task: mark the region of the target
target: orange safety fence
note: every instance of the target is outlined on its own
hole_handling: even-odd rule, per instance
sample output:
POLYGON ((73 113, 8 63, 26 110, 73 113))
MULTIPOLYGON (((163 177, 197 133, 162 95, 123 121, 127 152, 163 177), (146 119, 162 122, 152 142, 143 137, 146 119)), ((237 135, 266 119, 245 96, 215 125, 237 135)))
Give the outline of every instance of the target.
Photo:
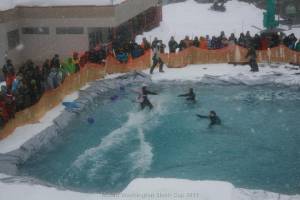
POLYGON ((149 68, 151 64, 151 51, 145 51, 144 55, 141 56, 137 58, 133 59, 130 56, 127 63, 120 63, 115 57, 111 55, 107 57, 106 64, 106 73, 110 74, 117 73, 124 73, 135 70, 143 70, 149 68))
MULTIPOLYGON (((53 90, 47 91, 36 104, 24 110, 17 113, 14 119, 11 119, 0 132, 0 139, 2 139, 9 135, 14 131, 16 127, 22 126, 31 123, 37 122, 45 113, 61 103, 61 102, 66 95, 78 90, 88 82, 104 77, 107 74, 120 73, 124 73, 135 70, 143 70, 149 68, 151 65, 151 51, 146 51, 144 55, 135 59, 130 58, 126 64, 123 64, 118 61, 112 56, 108 56, 107 60, 105 65, 93 64, 88 63, 85 67, 82 68, 80 72, 67 77, 66 78, 61 86, 53 90)), ((167 54, 161 54, 161 58, 168 67, 173 68, 177 68, 184 67, 190 64, 202 64, 225 63, 247 63, 248 60, 246 59, 247 49, 236 45, 232 45, 223 49, 213 50, 206 50, 199 48, 191 47, 177 53, 167 54)), ((257 62, 275 62, 300 64, 300 53, 292 50, 282 45, 274 48, 262 51, 257 51, 257 62)))
POLYGON ((102 66, 94 64, 87 64, 79 73, 73 74, 65 78, 64 82, 58 88, 45 92, 38 102, 32 106, 15 114, 15 118, 9 120, 1 131, 0 134, 0 139, 4 138, 11 134, 16 128, 27 124, 34 123, 38 122, 41 117, 47 112, 52 109, 56 106, 60 104, 66 95, 70 94, 78 90, 88 82, 96 80, 105 76, 105 68, 102 66))
POLYGON ((160 56, 163 61, 168 67, 175 68, 181 68, 186 66, 190 64, 192 64, 192 56, 193 58, 192 50, 194 49, 190 48, 187 48, 177 53, 165 54, 161 54, 160 56))

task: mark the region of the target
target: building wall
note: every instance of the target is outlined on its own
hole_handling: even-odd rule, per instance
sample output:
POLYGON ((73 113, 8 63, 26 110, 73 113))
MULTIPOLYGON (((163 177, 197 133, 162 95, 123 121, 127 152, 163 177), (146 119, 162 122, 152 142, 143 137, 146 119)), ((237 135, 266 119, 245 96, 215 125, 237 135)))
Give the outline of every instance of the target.
POLYGON ((123 3, 116 7, 115 14, 116 12, 116 21, 117 25, 119 25, 125 22, 134 17, 140 13, 141 13, 152 7, 158 6, 159 0, 144 0, 146 1, 138 0, 129 0, 125 3, 123 3))
MULTIPOLYGON (((17 21, 11 21, 11 22, 3 24, 0 24, 0 63, 1 67, 5 64, 6 56, 13 61, 13 63, 17 65, 21 63, 23 59, 22 52, 22 51, 15 48, 16 49, 9 49, 8 46, 7 32, 12 31, 18 29, 19 25, 17 21)), ((21 39, 21 34, 20 37, 21 39)))
POLYGON ((81 52, 89 49, 89 37, 88 28, 110 28, 117 27, 139 14, 152 7, 157 6, 159 0, 128 0, 116 6, 70 6, 48 7, 18 7, 14 9, 0 12, 0 65, 2 66, 5 60, 4 58, 5 52, 8 52, 8 57, 13 60, 16 65, 27 59, 33 59, 34 61, 41 62, 46 58, 50 58, 55 54, 59 54, 63 59, 71 55, 73 51, 81 52), (16 49, 10 50, 8 49, 7 40, 7 32, 19 28, 20 37, 20 41, 23 47, 17 51, 16 49), (56 34, 56 27, 84 27, 84 34, 70 34, 60 35, 56 34), (22 34, 22 27, 48 27, 50 31, 49 34, 22 34))

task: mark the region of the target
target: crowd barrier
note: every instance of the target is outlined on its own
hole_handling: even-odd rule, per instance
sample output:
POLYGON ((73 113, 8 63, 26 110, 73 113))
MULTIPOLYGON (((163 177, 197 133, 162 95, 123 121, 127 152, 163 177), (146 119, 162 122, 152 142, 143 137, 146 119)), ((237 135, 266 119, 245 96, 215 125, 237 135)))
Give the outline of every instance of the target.
MULTIPOLYGON (((67 77, 66 78, 61 86, 53 90, 46 92, 36 104, 16 114, 15 118, 10 120, 0 132, 0 140, 11 134, 15 129, 17 127, 32 123, 38 122, 41 117, 48 111, 60 104, 65 96, 73 92, 78 90, 88 82, 104 77, 106 74, 123 73, 135 70, 143 70, 149 68, 152 62, 151 55, 151 51, 146 51, 144 55, 135 59, 129 59, 127 63, 123 64, 119 62, 112 56, 108 56, 107 60, 105 65, 91 64, 87 64, 80 72, 67 77)), ((203 64, 226 63, 247 63, 246 55, 247 53, 247 49, 236 45, 230 45, 232 46, 217 50, 206 50, 194 47, 189 48, 177 53, 169 54, 161 54, 162 59, 169 68, 179 68, 184 67, 190 64, 203 64)), ((300 53, 291 50, 282 45, 277 47, 263 51, 257 51, 257 62, 276 62, 300 64, 300 53)))
POLYGON ((26 109, 16 113, 15 118, 11 119, 7 123, 3 128, 0 133, 0 139, 4 138, 11 134, 16 128, 27 124, 34 123, 38 122, 40 118, 44 116, 46 112, 52 109, 61 103, 65 96, 80 89, 82 87, 88 82, 96 80, 105 76, 105 67, 103 66, 92 64, 87 64, 80 72, 67 76, 63 83, 56 89, 45 92, 38 102, 32 106, 26 109))
POLYGON ((130 71, 139 70, 143 70, 149 68, 151 64, 151 51, 145 51, 144 55, 140 57, 133 59, 130 56, 127 63, 121 63, 117 60, 111 55, 107 57, 106 62, 106 73, 108 74, 121 73, 125 73, 130 71))
MULTIPOLYGON (((177 53, 167 54, 162 54, 161 57, 167 66, 171 68, 180 68, 190 64, 206 64, 229 63, 247 63, 248 59, 246 57, 248 50, 244 48, 237 45, 232 45, 225 48, 220 49, 216 50, 207 50, 195 47, 191 47, 182 51, 177 53)), ((296 64, 300 63, 300 53, 292 50, 282 45, 268 50, 262 51, 261 50, 257 51, 257 60, 259 63, 266 62, 295 63, 296 64)))

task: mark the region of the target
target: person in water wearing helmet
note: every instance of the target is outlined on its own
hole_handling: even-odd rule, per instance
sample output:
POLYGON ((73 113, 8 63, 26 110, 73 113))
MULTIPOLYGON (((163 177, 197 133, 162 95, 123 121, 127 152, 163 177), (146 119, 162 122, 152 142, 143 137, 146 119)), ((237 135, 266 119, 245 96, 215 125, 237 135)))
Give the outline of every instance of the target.
POLYGON ((188 101, 192 101, 195 102, 196 100, 196 96, 193 90, 193 88, 190 88, 188 93, 179 95, 178 97, 186 97, 187 102, 188 101))
POLYGON ((153 106, 149 100, 148 97, 148 95, 157 95, 157 93, 149 91, 146 86, 143 86, 142 89, 141 95, 139 99, 140 99, 140 103, 142 111, 145 107, 149 107, 151 110, 153 107, 153 106))
POLYGON ((217 115, 215 111, 210 111, 208 115, 209 116, 201 115, 197 114, 198 117, 200 118, 209 119, 210 121, 209 127, 212 127, 214 125, 221 125, 221 120, 217 115))

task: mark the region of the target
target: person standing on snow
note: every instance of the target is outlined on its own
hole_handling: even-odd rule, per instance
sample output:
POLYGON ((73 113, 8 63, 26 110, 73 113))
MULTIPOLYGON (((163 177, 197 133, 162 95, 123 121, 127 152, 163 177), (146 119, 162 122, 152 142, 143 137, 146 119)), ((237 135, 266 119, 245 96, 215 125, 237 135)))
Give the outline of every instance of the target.
POLYGON ((150 74, 153 74, 154 68, 157 67, 155 66, 159 64, 159 72, 164 72, 163 70, 163 66, 164 64, 161 58, 160 57, 160 50, 161 46, 160 48, 161 43, 159 43, 156 45, 157 46, 153 48, 153 56, 152 58, 153 62, 152 66, 150 70, 150 74))
POLYGON ((246 54, 246 58, 249 58, 249 64, 251 68, 251 70, 249 71, 254 72, 258 72, 259 70, 259 69, 256 59, 257 57, 256 52, 253 46, 251 46, 248 51, 247 56, 246 54))

